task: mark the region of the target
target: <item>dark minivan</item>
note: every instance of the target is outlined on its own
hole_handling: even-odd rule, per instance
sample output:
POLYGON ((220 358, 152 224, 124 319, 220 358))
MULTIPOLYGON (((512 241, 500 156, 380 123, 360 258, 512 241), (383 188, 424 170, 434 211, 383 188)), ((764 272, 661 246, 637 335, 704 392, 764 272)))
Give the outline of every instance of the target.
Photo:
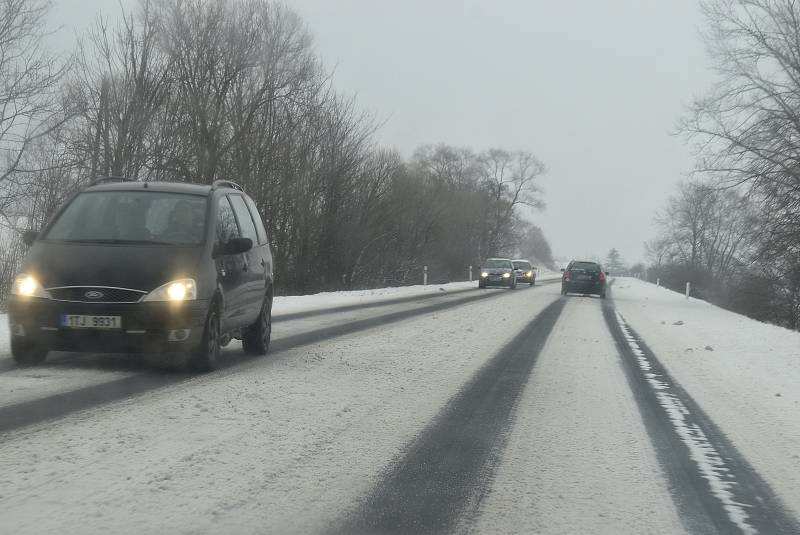
POLYGON ((20 365, 42 363, 50 350, 104 353, 180 353, 189 368, 208 371, 216 367, 221 347, 234 338, 242 339, 244 350, 256 354, 266 354, 270 343, 273 288, 272 257, 264 225, 253 200, 234 182, 217 180, 212 186, 164 182, 140 182, 121 179, 100 179, 71 198, 39 233, 28 231, 23 238, 30 247, 8 301, 12 356, 20 365))
POLYGON ((608 273, 603 271, 602 267, 597 262, 583 261, 577 261, 573 260, 568 265, 566 269, 562 269, 562 288, 561 292, 564 296, 569 293, 588 294, 593 294, 598 295, 602 298, 606 298, 606 280, 608 273))

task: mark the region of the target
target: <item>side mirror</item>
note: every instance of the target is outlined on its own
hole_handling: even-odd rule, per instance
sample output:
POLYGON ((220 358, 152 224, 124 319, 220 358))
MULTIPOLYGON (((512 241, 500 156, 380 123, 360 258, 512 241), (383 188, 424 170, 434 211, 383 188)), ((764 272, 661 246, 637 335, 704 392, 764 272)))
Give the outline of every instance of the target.
POLYGON ((26 246, 30 246, 34 243, 38 236, 40 232, 33 230, 25 230, 22 234, 22 239, 26 246))
POLYGON ((560 270, 562 273, 565 272, 565 268, 561 268, 560 270))
POLYGON ((244 253, 252 249, 253 243, 250 238, 235 238, 227 242, 224 246, 224 254, 231 255, 244 253))
POLYGON ((220 256, 240 254, 248 251, 252 249, 253 243, 250 238, 234 238, 229 241, 216 247, 214 255, 216 257, 220 256))
POLYGON ((608 276, 610 275, 610 272, 609 271, 605 271, 605 275, 608 276))

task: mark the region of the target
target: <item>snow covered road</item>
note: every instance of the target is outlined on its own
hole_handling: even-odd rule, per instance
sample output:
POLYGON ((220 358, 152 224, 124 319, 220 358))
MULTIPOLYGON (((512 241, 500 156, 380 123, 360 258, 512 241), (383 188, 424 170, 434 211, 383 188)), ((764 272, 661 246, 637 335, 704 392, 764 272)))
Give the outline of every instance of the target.
MULTIPOLYGON (((692 374, 713 377, 715 364, 678 362, 668 346, 670 336, 657 336, 663 319, 676 310, 697 323, 698 333, 709 310, 694 316, 643 283, 621 279, 615 283, 614 301, 559 295, 559 284, 507 290, 448 289, 446 292, 326 299, 326 311, 298 302, 276 311, 275 345, 267 358, 249 359, 235 346, 226 351, 227 365, 217 373, 200 376, 146 370, 129 357, 59 356, 48 366, 26 369, 0 368, 0 533, 177 533, 474 532, 474 533, 794 533, 798 491, 794 473, 780 475, 778 469, 795 466, 800 439, 790 425, 774 451, 755 452, 746 419, 737 420, 720 405, 718 381, 711 381, 711 395, 692 374), (756 510, 747 503, 727 507, 715 481, 682 440, 673 416, 657 403, 658 389, 650 383, 630 341, 639 336, 654 368, 662 363, 688 412, 702 413, 710 444, 723 449, 720 466, 728 471, 720 481, 743 483, 733 501, 756 498, 758 514, 734 521, 730 512, 756 510), (625 318, 630 340, 621 324, 608 318, 625 318)), ((756 406, 754 389, 739 375, 743 406, 756 406)), ((755 426, 762 434, 792 419, 776 411, 774 419, 755 426)), ((782 387, 800 386, 800 378, 781 377, 782 387)), ((689 328, 685 334, 696 344, 701 336, 689 328)), ((768 438, 756 443, 769 451, 768 438)))

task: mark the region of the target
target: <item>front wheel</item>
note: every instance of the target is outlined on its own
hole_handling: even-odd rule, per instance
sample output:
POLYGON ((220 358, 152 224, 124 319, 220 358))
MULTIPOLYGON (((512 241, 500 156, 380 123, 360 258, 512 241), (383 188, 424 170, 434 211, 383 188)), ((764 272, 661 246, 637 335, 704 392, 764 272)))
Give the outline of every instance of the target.
POLYGON ((270 297, 265 297, 259 316, 256 322, 244 331, 242 341, 243 349, 248 353, 256 355, 265 355, 268 351, 271 339, 271 309, 272 301, 270 297))
POLYGON ((40 364, 45 361, 48 353, 47 349, 32 341, 28 340, 11 338, 11 350, 12 356, 16 363, 21 366, 32 366, 40 364))
POLYGON ((194 353, 190 356, 189 367, 194 370, 204 372, 213 371, 217 367, 221 350, 220 341, 220 319, 216 309, 212 308, 208 314, 201 343, 194 353))

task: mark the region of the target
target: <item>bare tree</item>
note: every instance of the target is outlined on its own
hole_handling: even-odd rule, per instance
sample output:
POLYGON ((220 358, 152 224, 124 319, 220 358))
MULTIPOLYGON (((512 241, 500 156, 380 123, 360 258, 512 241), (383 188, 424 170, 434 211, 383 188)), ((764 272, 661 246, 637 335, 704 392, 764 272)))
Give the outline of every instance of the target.
POLYGON ((44 48, 43 39, 46 31, 44 26, 50 3, 45 0, 0 0, 0 195, 7 195, 7 182, 17 180, 17 175, 29 170, 19 167, 23 157, 34 141, 44 136, 59 124, 61 108, 56 90, 66 68, 66 62, 59 60, 44 48))

